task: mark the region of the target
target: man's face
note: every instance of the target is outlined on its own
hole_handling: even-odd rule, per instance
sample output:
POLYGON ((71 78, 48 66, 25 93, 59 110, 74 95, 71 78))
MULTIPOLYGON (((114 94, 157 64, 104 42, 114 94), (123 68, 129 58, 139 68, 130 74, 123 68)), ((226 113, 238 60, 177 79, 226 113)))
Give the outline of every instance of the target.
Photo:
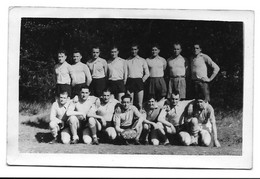
POLYGON ((158 56, 160 51, 157 47, 153 47, 152 50, 152 56, 154 57, 158 56))
POLYGON ((100 53, 100 49, 96 48, 93 48, 92 51, 92 55, 94 59, 97 59, 99 57, 100 53))
POLYGON ((201 110, 205 108, 205 104, 206 104, 204 100, 200 99, 196 100, 196 103, 199 109, 201 110))
POLYGON ((104 102, 104 103, 108 103, 111 95, 111 93, 107 91, 105 92, 103 92, 102 98, 104 102))
POLYGON ((60 104, 64 105, 65 104, 66 104, 68 98, 68 94, 66 93, 64 94, 60 94, 59 99, 60 104))
POLYGON ((111 50, 111 56, 113 59, 117 58, 119 53, 118 49, 115 48, 111 50))
POLYGON ((138 55, 138 52, 139 50, 137 46, 133 46, 132 48, 131 46, 131 55, 134 57, 138 55))
POLYGON ((90 93, 88 88, 82 88, 80 94, 80 98, 84 101, 88 99, 86 98, 88 98, 90 93))
POLYGON ((180 54, 182 50, 180 45, 179 44, 175 44, 173 50, 175 56, 181 55, 180 54))
POLYGON ((124 98, 122 101, 122 105, 125 110, 127 110, 129 107, 131 103, 131 102, 130 98, 124 98))
POLYGON ((149 99, 148 104, 150 108, 150 109, 154 109, 156 106, 156 102, 154 98, 150 98, 152 99, 149 99))
POLYGON ((179 94, 175 95, 176 94, 172 94, 171 97, 171 104, 174 106, 176 106, 178 103, 180 99, 179 96, 179 94))
POLYGON ((62 63, 60 64, 64 63, 67 57, 64 53, 58 53, 58 59, 59 63, 62 63))
POLYGON ((201 52, 201 49, 199 45, 194 45, 194 54, 197 55, 201 52))
POLYGON ((77 52, 78 53, 73 53, 73 59, 75 63, 81 62, 80 61, 82 57, 81 54, 77 52))

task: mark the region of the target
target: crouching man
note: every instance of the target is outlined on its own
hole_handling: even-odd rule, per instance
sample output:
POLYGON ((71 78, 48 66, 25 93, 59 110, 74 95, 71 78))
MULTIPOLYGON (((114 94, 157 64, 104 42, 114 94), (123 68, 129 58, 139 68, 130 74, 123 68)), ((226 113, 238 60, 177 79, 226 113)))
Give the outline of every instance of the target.
MULTIPOLYGON (((61 91, 59 95, 59 97, 52 105, 50 115, 50 121, 49 125, 51 132, 53 136, 53 140, 49 142, 50 144, 57 143, 58 141, 58 133, 62 130, 63 130, 68 117, 67 117, 66 113, 70 102, 67 91, 61 91)), ((63 141, 64 139, 61 135, 61 140, 63 141)))
POLYGON ((204 101, 202 97, 198 97, 195 101, 188 106, 186 115, 185 119, 185 123, 187 127, 187 130, 185 131, 180 132, 179 134, 182 144, 187 146, 189 145, 193 145, 210 146, 211 142, 211 141, 213 137, 213 144, 216 148, 221 146, 217 138, 217 130, 215 117, 213 108, 209 103, 204 101), (212 134, 212 138, 211 137, 212 134))
MULTIPOLYGON (((128 94, 126 94, 121 98, 122 102, 122 107, 121 111, 117 109, 115 109, 115 113, 113 119, 115 126, 116 131, 120 137, 123 131, 127 129, 133 129, 137 131, 137 135, 135 139, 135 143, 136 145, 140 145, 139 139, 142 131, 142 127, 143 117, 136 107, 131 104, 131 100, 132 100, 131 96, 128 94)), ((115 108, 117 108, 118 105, 117 104, 115 108)), ((126 140, 126 144, 128 144, 126 140)))

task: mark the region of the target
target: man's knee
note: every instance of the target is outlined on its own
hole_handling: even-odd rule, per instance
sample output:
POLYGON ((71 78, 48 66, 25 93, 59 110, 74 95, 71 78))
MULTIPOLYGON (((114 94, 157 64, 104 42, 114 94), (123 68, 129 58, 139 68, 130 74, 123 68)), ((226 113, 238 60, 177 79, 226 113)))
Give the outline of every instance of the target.
POLYGON ((179 135, 181 144, 187 146, 189 146, 191 143, 191 139, 190 135, 186 132, 180 132, 179 135))
POLYGON ((112 140, 114 140, 115 139, 117 135, 115 129, 112 127, 110 127, 105 130, 107 134, 109 139, 112 140))
POLYGON ((58 124, 57 126, 57 122, 51 121, 49 124, 49 128, 52 129, 53 129, 57 128, 58 124))
POLYGON ((78 118, 75 116, 70 116, 68 120, 70 126, 71 125, 77 125, 78 121, 78 118))
POLYGON ((191 119, 191 124, 194 125, 198 125, 198 119, 194 117, 191 119))
POLYGON ((91 116, 88 120, 89 125, 90 127, 94 127, 96 124, 96 119, 92 117, 91 116))
POLYGON ((211 142, 211 136, 208 131, 201 131, 200 136, 201 134, 201 145, 204 146, 208 146, 206 147, 210 146, 211 142))
POLYGON ((149 130, 149 125, 148 124, 144 124, 143 127, 144 130, 149 130))

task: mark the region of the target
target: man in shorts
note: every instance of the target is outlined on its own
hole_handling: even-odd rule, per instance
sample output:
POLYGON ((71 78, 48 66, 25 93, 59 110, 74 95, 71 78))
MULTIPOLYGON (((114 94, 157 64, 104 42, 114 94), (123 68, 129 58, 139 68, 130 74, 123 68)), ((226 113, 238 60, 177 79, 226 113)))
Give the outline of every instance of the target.
POLYGON ((87 63, 88 66, 90 70, 92 77, 92 81, 90 87, 91 94, 97 97, 99 97, 101 96, 103 91, 106 87, 106 83, 107 67, 107 63, 105 59, 99 57, 100 53, 100 48, 98 47, 93 47, 92 50, 92 57, 87 63))
POLYGON ((143 58, 138 55, 139 50, 139 46, 137 44, 133 44, 131 47, 131 55, 127 60, 127 64, 128 76, 126 85, 127 91, 131 96, 132 100, 133 100, 133 104, 137 104, 139 110, 143 108, 144 87, 144 83, 147 79, 149 76, 149 70, 147 64, 147 62, 143 58))
MULTIPOLYGON (((100 104, 99 98, 98 98, 94 96, 90 96, 90 91, 87 85, 83 86, 82 85, 79 96, 79 100, 76 102, 71 103, 67 111, 68 120, 69 128, 68 128, 62 132, 65 137, 66 135, 66 143, 69 143, 71 138, 70 134, 72 135, 72 139, 71 144, 75 144, 79 142, 79 137, 78 132, 81 133, 82 131, 82 139, 84 143, 89 144, 92 142, 93 145, 97 145, 99 144, 97 136, 97 131, 101 131, 101 124, 97 122, 97 118, 100 116, 96 116, 95 111, 96 111, 96 107, 100 104)), ((101 120, 103 120, 102 117, 101 120)))
POLYGON ((193 145, 210 146, 212 138, 213 140, 213 146, 217 147, 221 146, 218 140, 217 135, 216 118, 215 120, 214 110, 212 106, 207 102, 205 102, 205 98, 203 94, 202 94, 197 97, 197 99, 190 104, 189 105, 187 109, 188 111, 189 109, 189 115, 186 116, 185 123, 187 127, 185 131, 181 131, 179 134, 181 141, 182 144, 186 146, 191 145, 193 145))
POLYGON ((81 89, 81 87, 86 85, 88 86, 91 84, 92 80, 91 74, 87 65, 81 62, 82 56, 80 51, 78 50, 74 50, 73 55, 74 64, 70 67, 72 67, 72 98, 73 98, 77 95, 78 95, 81 89))
POLYGON ((125 94, 125 86, 127 78, 127 68, 126 61, 118 56, 119 52, 118 48, 115 46, 114 45, 111 49, 111 58, 108 62, 108 87, 110 88, 111 92, 118 101, 121 101, 121 97, 125 94))
POLYGON ((171 143, 174 143, 176 138, 176 134, 177 134, 185 128, 184 121, 184 115, 186 110, 185 110, 188 105, 192 100, 190 100, 180 101, 180 96, 178 92, 175 92, 171 94, 171 96, 169 104, 165 104, 165 108, 163 109, 162 110, 158 118, 158 122, 159 122, 164 126, 165 130, 165 134, 169 139, 171 143))
POLYGON ((167 73, 169 78, 168 89, 167 98, 170 98, 173 91, 179 91, 180 98, 181 100, 186 99, 186 79, 187 62, 185 58, 181 55, 182 48, 180 43, 174 43, 173 46, 173 56, 168 59, 167 62, 167 73))
POLYGON ((68 92, 68 96, 71 97, 71 82, 72 70, 71 65, 66 62, 67 56, 67 54, 65 50, 62 50, 58 51, 58 59, 59 63, 55 65, 54 70, 55 70, 56 78, 56 96, 59 97, 61 91, 66 91, 68 92))
MULTIPOLYGON (((113 120, 115 124, 115 129, 119 136, 121 136, 121 134, 124 130, 129 129, 134 129, 137 131, 137 135, 135 139, 135 143, 136 145, 140 145, 139 139, 142 131, 143 116, 142 115, 138 110, 136 107, 131 104, 131 96, 128 94, 124 94, 126 95, 122 96, 122 110, 120 113, 116 113, 113 118, 113 120)), ((127 145, 127 141, 125 141, 126 143, 127 145)))
POLYGON ((164 78, 164 70, 166 69, 166 65, 167 65, 166 61, 163 57, 159 56, 160 50, 160 49, 159 45, 156 44, 152 46, 152 52, 151 50, 152 56, 146 59, 147 65, 148 63, 149 73, 150 75, 148 79, 148 89, 147 93, 150 95, 154 95, 155 96, 157 101, 164 100, 165 96, 166 96, 167 90, 166 84, 164 78))
POLYGON ((210 100, 210 97, 209 84, 216 76, 218 73, 220 69, 218 65, 207 55, 203 53, 202 52, 201 44, 195 43, 193 47, 194 47, 194 55, 191 60, 191 76, 193 83, 195 95, 194 94, 195 99, 197 95, 201 92, 204 94, 205 98, 204 100, 207 102, 211 101, 210 100), (208 68, 209 66, 212 70, 213 71, 210 77, 208 77, 208 72, 207 74, 208 68))
MULTIPOLYGON (((58 133, 65 128, 64 127, 64 126, 68 118, 66 114, 70 101, 68 97, 68 92, 66 91, 60 91, 59 97, 52 105, 50 115, 50 120, 49 127, 51 131, 53 138, 53 140, 49 142, 52 144, 58 142, 58 133)), ((65 140, 62 135, 61 137, 61 141, 63 142, 65 140)))

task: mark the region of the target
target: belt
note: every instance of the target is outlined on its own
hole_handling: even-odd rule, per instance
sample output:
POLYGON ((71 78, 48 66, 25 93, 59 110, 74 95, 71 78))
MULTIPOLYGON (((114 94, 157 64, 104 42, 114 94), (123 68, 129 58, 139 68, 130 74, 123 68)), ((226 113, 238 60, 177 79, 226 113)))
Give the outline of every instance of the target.
POLYGON ((184 74, 183 76, 172 76, 169 78, 185 78, 184 74))

